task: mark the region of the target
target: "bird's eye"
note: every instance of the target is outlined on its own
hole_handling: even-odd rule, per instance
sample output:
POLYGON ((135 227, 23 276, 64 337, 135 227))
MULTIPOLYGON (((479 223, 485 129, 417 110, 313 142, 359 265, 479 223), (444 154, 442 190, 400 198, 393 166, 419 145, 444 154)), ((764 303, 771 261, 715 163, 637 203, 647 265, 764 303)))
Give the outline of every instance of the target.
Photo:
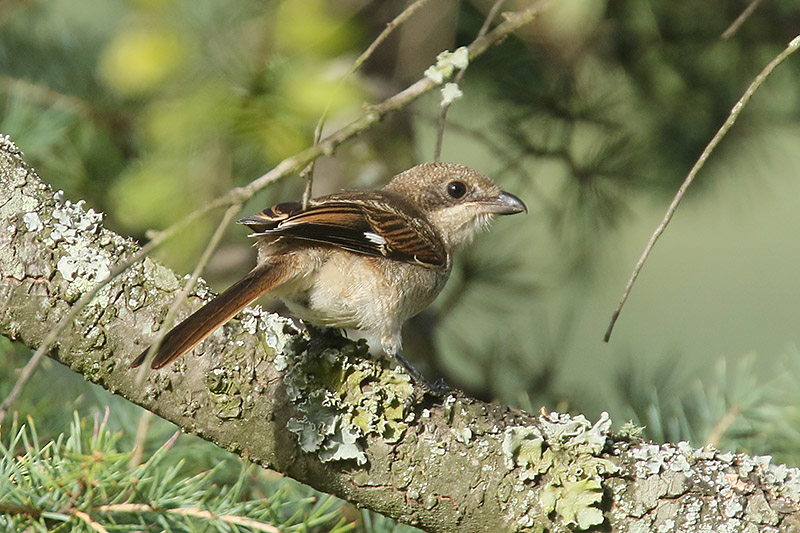
POLYGON ((465 194, 467 189, 466 185, 462 182, 458 181, 453 181, 447 184, 447 192, 451 197, 456 199, 461 198, 465 194))

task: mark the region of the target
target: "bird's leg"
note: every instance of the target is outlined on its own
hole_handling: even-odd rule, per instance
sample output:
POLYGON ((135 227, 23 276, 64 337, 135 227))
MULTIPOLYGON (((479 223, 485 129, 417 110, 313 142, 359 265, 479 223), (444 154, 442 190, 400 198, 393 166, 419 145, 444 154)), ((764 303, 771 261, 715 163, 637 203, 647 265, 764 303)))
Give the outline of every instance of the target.
POLYGON ((338 328, 333 328, 322 326, 318 326, 304 321, 303 323, 306 329, 312 337, 316 337, 331 345, 337 346, 342 343, 343 339, 347 339, 346 330, 338 328))
POLYGON ((432 383, 397 350, 393 354, 396 360, 410 376, 414 384, 424 389, 424 392, 435 396, 444 396, 451 390, 445 381, 441 378, 434 383, 432 383))
POLYGON ((401 343, 401 338, 399 329, 381 335, 380 339, 383 350, 386 355, 393 356, 400 365, 409 375, 413 384, 421 388, 425 393, 441 397, 450 391, 449 386, 441 379, 434 383, 429 382, 421 372, 416 368, 400 353, 401 343))

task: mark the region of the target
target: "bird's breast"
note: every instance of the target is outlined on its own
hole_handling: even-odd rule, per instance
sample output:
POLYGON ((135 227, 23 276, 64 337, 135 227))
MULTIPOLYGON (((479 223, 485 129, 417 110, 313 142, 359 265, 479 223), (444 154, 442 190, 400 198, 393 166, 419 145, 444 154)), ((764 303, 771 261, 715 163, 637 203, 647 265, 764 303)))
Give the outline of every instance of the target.
POLYGON ((338 250, 331 253, 319 263, 314 273, 295 283, 294 290, 287 294, 280 295, 287 307, 299 318, 317 325, 340 328, 350 328, 380 332, 395 331, 406 320, 428 306, 440 292, 449 274, 449 270, 436 270, 417 265, 376 257, 370 257, 338 250))

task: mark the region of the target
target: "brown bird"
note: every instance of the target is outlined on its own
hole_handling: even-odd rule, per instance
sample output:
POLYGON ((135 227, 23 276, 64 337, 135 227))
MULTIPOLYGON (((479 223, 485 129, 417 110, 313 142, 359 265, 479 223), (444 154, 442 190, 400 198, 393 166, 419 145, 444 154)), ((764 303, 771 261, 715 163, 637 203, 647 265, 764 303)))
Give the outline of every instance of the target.
MULTIPOLYGON (((258 264, 251 272, 174 328, 165 336, 152 361, 151 368, 160 369, 191 349, 253 301, 265 293, 281 299, 297 317, 319 326, 358 329, 379 339, 384 352, 395 357, 417 379, 425 379, 401 357, 401 327, 406 320, 429 306, 445 285, 451 271, 453 252, 467 243, 497 215, 508 215, 528 210, 518 197, 502 190, 487 177, 468 167, 456 164, 431 163, 419 165, 397 175, 381 189, 347 191, 311 199, 305 211, 300 202, 281 203, 238 222, 252 228, 258 250, 258 264)), ((145 360, 147 349, 132 362, 131 367, 140 366, 145 360)))

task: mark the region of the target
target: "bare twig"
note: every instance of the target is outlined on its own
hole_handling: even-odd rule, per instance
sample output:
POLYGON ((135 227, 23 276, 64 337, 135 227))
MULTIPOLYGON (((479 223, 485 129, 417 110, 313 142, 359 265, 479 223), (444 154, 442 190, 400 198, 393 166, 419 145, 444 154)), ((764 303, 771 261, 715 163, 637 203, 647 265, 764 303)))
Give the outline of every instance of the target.
POLYGON ((389 22, 381 33, 355 61, 348 75, 351 75, 358 70, 363 63, 372 55, 377 48, 393 31, 407 20, 417 11, 423 7, 429 0, 417 0, 410 5, 391 21, 389 22))
POLYGON ((71 512, 75 517, 81 520, 89 527, 95 531, 99 533, 108 533, 107 529, 93 519, 86 512, 75 509, 71 512))
POLYGON ((147 354, 143 363, 140 367, 137 373, 136 378, 138 385, 143 382, 151 361, 161 342, 168 331, 176 315, 178 310, 183 303, 196 282, 220 241, 228 225, 231 220, 241 208, 241 204, 234 204, 228 208, 203 253, 198 261, 192 274, 182 290, 175 299, 170 307, 164 320, 161 326, 157 337, 148 350, 147 354))
POLYGON ((135 468, 141 464, 144 452, 144 448, 147 435, 153 415, 153 413, 147 410, 143 410, 138 422, 129 464, 129 468, 135 468))
MULTIPOLYGON (((440 161, 442 145, 447 113, 452 102, 447 102, 442 107, 441 113, 439 118, 439 122, 437 136, 433 159, 436 162, 440 161)), ((483 23, 477 35, 479 37, 486 35, 492 22, 500 9, 505 0, 496 0, 483 23)), ((466 69, 461 69, 456 75, 453 83, 460 84, 465 74, 466 69)), ((470 56, 470 61, 473 59, 470 56)))
POLYGON ((705 446, 709 446, 718 447, 719 443, 724 435, 739 415, 740 409, 738 405, 732 405, 724 415, 720 419, 709 435, 705 443, 705 446))
MULTIPOLYGON (((430 0, 416 0, 391 21, 387 25, 379 35, 355 61, 344 77, 340 80, 334 90, 334 95, 338 92, 344 83, 349 79, 386 39, 389 35, 430 0)), ((312 159, 310 163, 304 168, 300 175, 306 179, 306 184, 302 200, 302 208, 305 210, 311 197, 313 181, 313 176, 316 159, 312 159)), ((323 128, 328 116, 333 98, 332 94, 315 128, 313 144, 318 144, 321 140, 323 128)))
POLYGON ((755 10, 761 2, 761 0, 753 0, 721 35, 721 39, 727 40, 734 36, 735 34, 743 24, 755 10))
MULTIPOLYGON (((312 159, 300 173, 300 177, 306 181, 302 198, 302 209, 306 210, 308 206, 308 203, 312 195, 313 177, 315 167, 316 159, 312 159)), ((320 140, 316 139, 316 133, 314 143, 316 143, 320 140)))
MULTIPOLYGON (((166 509, 167 513, 184 516, 191 516, 201 518, 208 520, 219 520, 233 524, 246 527, 258 531, 263 531, 273 533, 279 533, 281 530, 277 527, 242 516, 229 514, 217 515, 206 510, 194 507, 183 507, 181 508, 166 509)), ((98 506, 94 508, 94 512, 103 513, 134 513, 157 512, 150 504, 126 503, 118 503, 98 506)))
POLYGON ((208 519, 215 519, 234 524, 250 528, 259 531, 263 531, 271 533, 280 533, 281 530, 276 527, 245 517, 234 515, 216 515, 206 510, 194 507, 187 507, 185 508, 177 508, 169 509, 169 512, 177 515, 192 516, 208 519))
POLYGON ((676 193, 663 219, 654 232, 646 246, 633 271, 618 305, 614 312, 604 337, 604 341, 608 342, 616 322, 636 280, 640 273, 656 242, 665 230, 672 218, 680 202, 699 171, 708 159, 713 151, 735 122, 745 106, 756 91, 776 67, 800 47, 800 34, 789 43, 787 47, 770 62, 756 77, 747 88, 743 95, 732 108, 728 117, 705 148, 676 193))
POLYGON ((97 119, 96 113, 88 102, 75 96, 62 93, 45 86, 22 79, 9 76, 0 76, 0 91, 8 93, 17 90, 25 93, 25 98, 40 102, 45 105, 63 108, 93 120, 97 119))

